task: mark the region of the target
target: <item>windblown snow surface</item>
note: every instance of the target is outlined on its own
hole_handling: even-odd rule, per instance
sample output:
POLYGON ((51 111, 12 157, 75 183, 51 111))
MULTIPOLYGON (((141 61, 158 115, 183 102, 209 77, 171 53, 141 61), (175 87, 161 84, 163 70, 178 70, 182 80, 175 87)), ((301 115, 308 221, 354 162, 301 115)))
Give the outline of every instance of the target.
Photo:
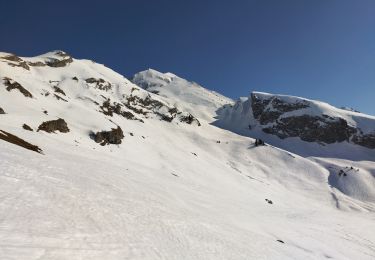
MULTIPOLYGON (((101 65, 88 60, 75 60, 61 67, 31 66, 28 70, 0 58, 0 107, 7 113, 0 115, 0 130, 13 134, 41 148, 43 155, 0 140, 0 259, 252 259, 375 259, 375 161, 311 157, 306 158, 272 146, 253 147, 254 139, 236 134, 212 125, 217 109, 226 104, 234 104, 231 100, 173 75, 151 71, 151 77, 159 76, 174 79, 167 87, 159 86, 159 96, 135 85, 119 74, 101 65), (139 120, 130 120, 114 113, 112 117, 100 112, 100 105, 109 98, 113 102, 122 102, 132 95, 149 98, 197 117, 201 125, 184 123, 174 119, 170 122, 159 119, 158 111, 135 115, 139 120), (90 138, 90 133, 113 128, 120 125, 125 137, 120 145, 100 145, 90 138), (36 131, 41 122, 63 117, 70 129, 68 133, 36 131), (7 90, 4 84, 4 76, 17 82, 33 95, 27 98, 17 89, 7 90), (86 82, 87 78, 99 78, 112 85, 108 91, 86 82), (34 131, 28 131, 22 128, 23 123, 29 125, 34 131), (346 177, 337 175, 340 170, 345 170, 346 177), (64 91, 65 95, 56 93, 56 87, 64 91), (55 98, 54 93, 66 100, 55 98)), ((26 62, 45 62, 52 58, 62 59, 54 51, 34 58, 21 58, 26 62)))

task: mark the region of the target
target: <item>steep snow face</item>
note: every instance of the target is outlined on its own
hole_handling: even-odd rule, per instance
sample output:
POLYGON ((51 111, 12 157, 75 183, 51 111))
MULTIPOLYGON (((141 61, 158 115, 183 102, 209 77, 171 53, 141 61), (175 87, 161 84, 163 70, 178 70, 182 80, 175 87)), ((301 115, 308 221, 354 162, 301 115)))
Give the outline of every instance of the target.
POLYGON ((255 147, 253 139, 218 128, 208 122, 218 100, 194 106, 183 94, 177 101, 167 95, 157 95, 138 87, 117 73, 104 66, 88 60, 77 60, 65 53, 58 51, 31 58, 19 57, 5 53, 0 54, 0 106, 4 111, 0 117, 0 259, 263 259, 374 259, 375 224, 373 220, 375 209, 374 179, 375 169, 374 162, 313 158, 307 159, 269 145, 255 147))
POLYGON ((243 98, 237 101, 234 106, 224 106, 222 116, 215 124, 247 136, 251 136, 261 138, 272 144, 305 156, 324 156, 360 160, 375 160, 375 117, 360 113, 337 108, 326 103, 293 96, 277 95, 259 92, 253 92, 249 98, 243 98))
POLYGON ((218 111, 221 107, 227 104, 232 104, 234 101, 216 92, 208 90, 194 82, 190 82, 171 73, 162 73, 152 69, 148 69, 134 75, 132 81, 139 86, 151 92, 170 99, 174 101, 174 105, 183 110, 191 113, 195 113, 198 118, 210 122, 212 122, 218 111))
MULTIPOLYGON (((109 120, 113 115, 142 122, 147 118, 156 118, 174 123, 186 123, 198 125, 199 121, 192 115, 187 112, 179 110, 163 98, 146 91, 133 84, 121 75, 100 64, 87 60, 76 60, 60 50, 32 58, 26 58, 4 53, 0 57, 0 80, 2 100, 1 105, 5 112, 4 118, 11 120, 18 120, 15 116, 24 114, 26 123, 35 127, 43 121, 61 118, 68 120, 68 124, 75 126, 82 136, 87 136, 88 131, 96 131, 116 127, 117 123, 113 119, 109 120), (21 66, 16 64, 25 64, 29 67, 21 66), (17 60, 15 62, 8 60, 17 60)), ((7 120, 2 123, 6 124, 7 120)))

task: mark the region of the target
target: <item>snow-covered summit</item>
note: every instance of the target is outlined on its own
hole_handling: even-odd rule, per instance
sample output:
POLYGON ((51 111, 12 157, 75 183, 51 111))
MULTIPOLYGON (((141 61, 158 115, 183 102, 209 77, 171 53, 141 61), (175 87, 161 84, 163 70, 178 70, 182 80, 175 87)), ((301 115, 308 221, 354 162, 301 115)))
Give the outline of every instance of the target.
POLYGON ((227 104, 233 103, 234 101, 214 91, 211 91, 197 84, 197 83, 188 81, 171 73, 162 73, 152 69, 148 69, 134 75, 132 82, 145 89, 151 92, 168 98, 174 101, 174 105, 183 109, 191 113, 195 111, 197 116, 202 119, 211 122, 213 121, 218 109, 227 104))

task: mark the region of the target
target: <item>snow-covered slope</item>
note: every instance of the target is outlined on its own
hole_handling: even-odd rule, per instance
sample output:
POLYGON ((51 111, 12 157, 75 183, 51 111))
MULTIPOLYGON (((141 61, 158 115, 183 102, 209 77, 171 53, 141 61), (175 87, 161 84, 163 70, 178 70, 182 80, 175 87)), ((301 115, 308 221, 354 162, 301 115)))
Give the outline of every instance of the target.
MULTIPOLYGON (((213 102, 192 105, 199 100, 183 95, 170 96, 173 90, 157 95, 135 85, 117 73, 101 65, 88 60, 77 60, 62 52, 53 52, 33 58, 26 58, 0 53, 0 106, 5 113, 0 116, 0 259, 328 259, 373 259, 375 255, 374 215, 375 207, 374 182, 375 166, 373 161, 354 161, 328 158, 305 158, 271 146, 254 147, 254 139, 238 135, 210 124, 215 108, 230 102, 230 99, 203 97, 213 102), (107 140, 121 144, 107 144, 95 141, 108 136, 97 132, 121 128, 122 132, 107 140), (14 136, 40 148, 41 153, 25 149, 26 145, 14 136), (67 126, 59 128, 60 124, 41 124, 59 118, 63 119, 67 126), (47 132, 51 126, 61 130, 47 132)), ((207 90, 201 89, 197 96, 202 96, 207 90)), ((188 92, 181 83, 177 85, 188 92)))
POLYGON ((337 108, 323 102, 292 96, 270 94, 259 92, 253 92, 249 98, 241 98, 233 106, 229 105, 222 107, 221 118, 214 123, 222 127, 243 135, 261 138, 274 145, 299 154, 305 156, 320 156, 341 158, 355 160, 370 160, 375 161, 375 116, 372 116, 360 113, 337 108))
POLYGON ((200 119, 207 121, 212 122, 218 111, 221 107, 227 104, 233 104, 234 101, 216 92, 208 90, 194 82, 190 82, 171 73, 162 73, 152 69, 148 69, 148 70, 140 72, 134 75, 132 82, 151 92, 168 98, 174 101, 174 105, 181 108, 181 109, 191 113, 195 113, 200 119))

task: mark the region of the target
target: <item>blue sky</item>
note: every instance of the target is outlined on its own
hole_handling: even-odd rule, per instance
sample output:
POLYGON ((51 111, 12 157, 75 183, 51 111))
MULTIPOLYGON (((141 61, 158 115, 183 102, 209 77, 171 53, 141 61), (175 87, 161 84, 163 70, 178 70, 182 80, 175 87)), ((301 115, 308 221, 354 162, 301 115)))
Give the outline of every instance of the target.
POLYGON ((223 1, 138 0, 130 1, 88 1, 14 0, 0 2, 0 29, 1 33, 0 50, 15 53, 21 56, 31 56, 57 49, 65 50, 75 57, 92 59, 105 65, 128 77, 141 70, 152 68, 164 72, 169 71, 233 98, 248 95, 252 90, 301 96, 325 101, 337 106, 347 106, 375 115, 375 0, 295 0, 223 1))

